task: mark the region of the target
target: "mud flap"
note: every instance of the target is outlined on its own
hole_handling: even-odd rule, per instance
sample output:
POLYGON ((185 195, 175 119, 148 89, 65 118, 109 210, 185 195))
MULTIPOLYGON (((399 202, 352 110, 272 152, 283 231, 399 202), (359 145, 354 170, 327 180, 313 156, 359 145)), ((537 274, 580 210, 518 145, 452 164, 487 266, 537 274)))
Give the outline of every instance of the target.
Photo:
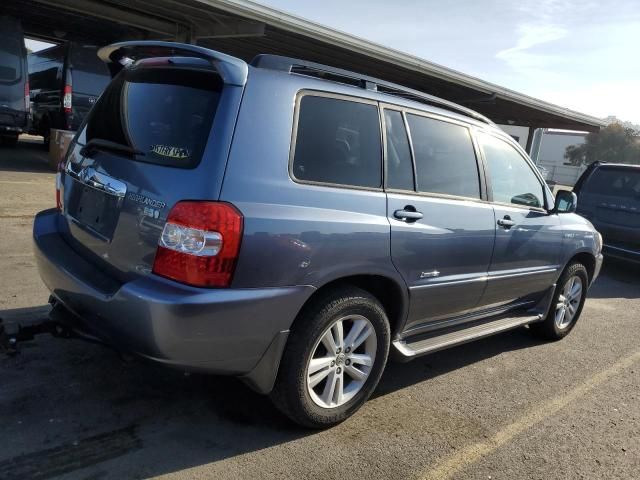
POLYGON ((252 371, 239 378, 246 384, 255 391, 262 394, 269 394, 273 388, 276 379, 280 361, 282 357, 289 333, 289 329, 278 333, 272 341, 262 357, 252 371))

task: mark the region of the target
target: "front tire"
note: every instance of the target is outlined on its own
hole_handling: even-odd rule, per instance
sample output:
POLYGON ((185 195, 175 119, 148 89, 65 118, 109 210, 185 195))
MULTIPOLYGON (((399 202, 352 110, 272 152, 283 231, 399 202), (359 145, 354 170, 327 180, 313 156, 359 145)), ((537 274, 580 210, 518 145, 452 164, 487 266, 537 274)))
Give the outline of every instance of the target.
POLYGON ((578 262, 573 262, 566 267, 557 284, 549 311, 546 318, 542 322, 531 324, 529 329, 536 335, 547 340, 560 340, 570 333, 578 320, 583 308, 589 283, 588 273, 585 266, 578 262))
POLYGON ((305 427, 324 428, 340 423, 356 412, 366 401, 377 386, 387 361, 390 342, 390 328, 386 313, 379 301, 367 292, 354 287, 344 287, 327 293, 303 309, 292 330, 280 366, 276 382, 271 398, 276 407, 293 421, 305 427))

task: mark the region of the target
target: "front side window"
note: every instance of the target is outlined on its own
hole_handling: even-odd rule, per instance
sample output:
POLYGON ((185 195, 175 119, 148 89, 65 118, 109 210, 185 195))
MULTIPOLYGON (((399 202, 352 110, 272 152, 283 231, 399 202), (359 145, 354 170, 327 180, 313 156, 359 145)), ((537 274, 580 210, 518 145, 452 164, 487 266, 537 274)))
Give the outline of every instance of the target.
POLYGON ((382 181, 382 152, 378 111, 377 106, 353 101, 309 95, 304 95, 300 101, 295 149, 292 168, 295 179, 316 182, 374 188, 381 187, 382 181))
POLYGON ((493 193, 493 200, 497 202, 539 208, 544 208, 544 197, 542 184, 522 155, 512 146, 508 143, 493 136, 483 133, 479 133, 479 140, 485 155, 488 171, 488 175, 493 193))
POLYGON ((417 115, 409 114, 407 118, 415 157, 417 190, 423 192, 476 198, 480 198, 480 190, 477 160, 468 128, 455 124, 417 115))

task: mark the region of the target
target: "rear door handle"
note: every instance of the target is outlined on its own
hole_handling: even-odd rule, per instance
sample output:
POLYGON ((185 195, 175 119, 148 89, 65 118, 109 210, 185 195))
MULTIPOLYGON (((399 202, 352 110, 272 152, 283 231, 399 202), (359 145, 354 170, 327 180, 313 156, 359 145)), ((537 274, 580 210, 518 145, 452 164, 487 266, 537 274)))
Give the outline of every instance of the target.
POLYGON ((500 226, 506 229, 510 229, 512 227, 516 224, 515 221, 511 220, 511 218, 509 215, 505 215, 503 218, 498 220, 497 223, 500 226))
POLYGON ((407 222, 414 222, 418 220, 423 218, 423 213, 416 211, 414 207, 408 206, 403 209, 394 211, 394 217, 400 220, 407 222))

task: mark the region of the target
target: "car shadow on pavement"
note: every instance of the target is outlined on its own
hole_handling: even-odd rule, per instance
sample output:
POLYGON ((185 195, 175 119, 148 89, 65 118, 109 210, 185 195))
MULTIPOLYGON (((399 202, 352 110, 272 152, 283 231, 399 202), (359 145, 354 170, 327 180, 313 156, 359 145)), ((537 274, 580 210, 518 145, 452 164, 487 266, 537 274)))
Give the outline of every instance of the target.
POLYGON ((527 328, 524 327, 476 341, 471 344, 465 344, 430 354, 407 363, 396 361, 389 362, 378 387, 373 396, 380 397, 420 382, 428 380, 501 354, 506 352, 534 347, 544 343, 529 333, 527 328))
MULTIPOLYGON (((184 373, 141 361, 124 361, 113 351, 76 340, 56 339, 48 335, 40 335, 35 341, 24 343, 20 354, 13 358, 0 356, 0 416, 4 424, 0 434, 0 478, 47 478, 68 473, 71 478, 113 477, 113 469, 127 464, 127 478, 145 478, 212 463, 300 439, 318 432, 297 428, 275 409, 266 397, 256 394, 233 378, 184 373)), ((378 397, 508 351, 536 346, 540 343, 521 329, 474 343, 473 348, 460 347, 436 353, 408 364, 390 363, 374 396, 378 397)), ((359 422, 357 416, 336 429, 348 428, 348 422, 359 422)))
POLYGON ((0 446, 0 478, 19 478, 42 479, 68 474, 73 478, 101 477, 108 474, 113 478, 146 478, 211 463, 295 440, 314 433, 291 424, 274 408, 267 398, 253 392, 236 379, 185 373, 142 361, 122 358, 112 350, 78 340, 57 339, 46 333, 20 345, 20 353, 12 357, 0 354, 0 446), (123 462, 132 462, 121 477, 112 473, 123 462))
POLYGON ((22 136, 16 147, 10 147, 0 144, 0 172, 5 171, 36 173, 53 173, 48 164, 48 154, 43 145, 42 137, 22 136))
POLYGON ((619 298, 631 299, 640 297, 640 265, 615 259, 605 258, 604 264, 599 278, 593 284, 588 293, 588 298, 598 299, 619 298), (606 278, 607 281, 601 281, 606 278))

